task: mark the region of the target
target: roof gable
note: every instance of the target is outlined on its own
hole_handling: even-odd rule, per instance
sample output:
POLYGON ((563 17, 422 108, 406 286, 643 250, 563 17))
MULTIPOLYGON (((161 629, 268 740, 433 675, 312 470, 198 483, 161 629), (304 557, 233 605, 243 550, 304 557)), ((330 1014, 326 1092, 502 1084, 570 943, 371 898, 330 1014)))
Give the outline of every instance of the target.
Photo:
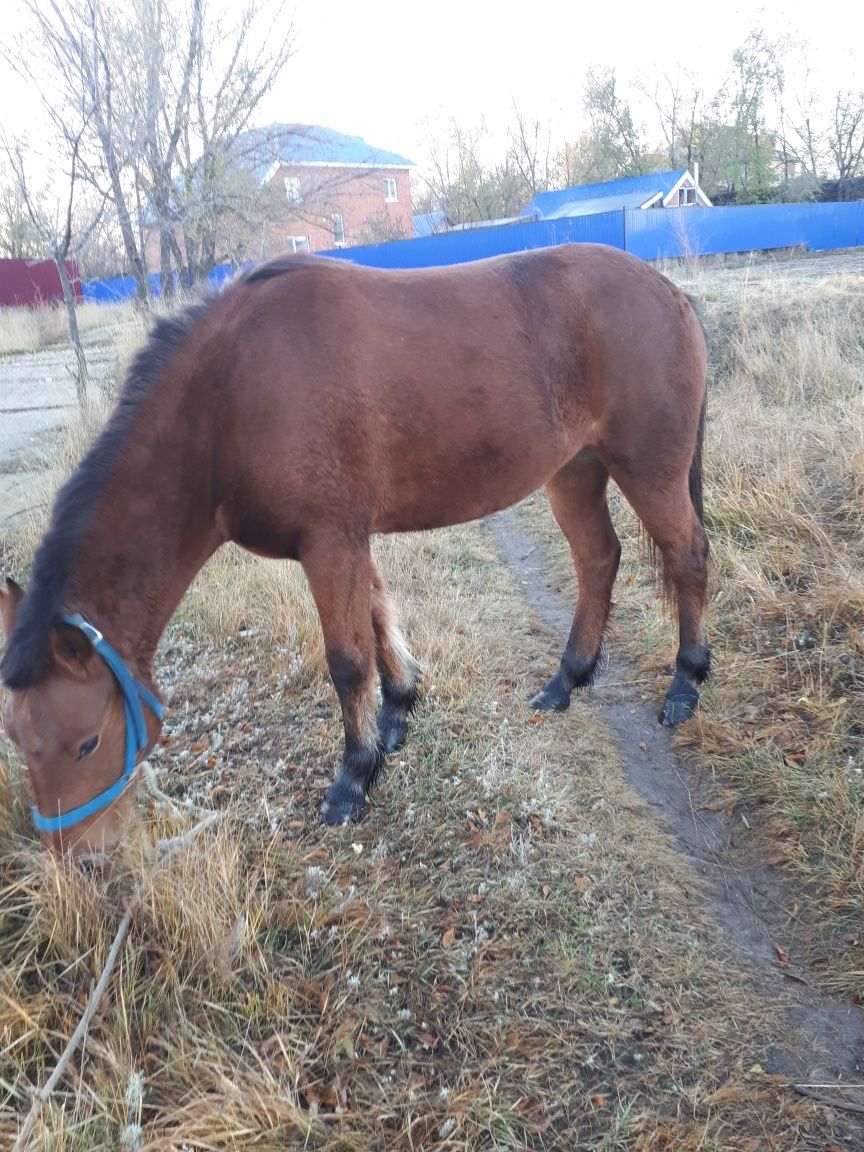
POLYGON ((687 174, 686 168, 681 170, 661 172, 584 185, 537 194, 523 209, 520 215, 546 219, 559 212, 565 204, 575 205, 581 202, 593 201, 595 205, 593 211, 605 210, 596 206, 597 201, 615 200, 609 207, 637 207, 660 194, 664 199, 687 174), (630 202, 622 206, 621 199, 625 198, 630 202))

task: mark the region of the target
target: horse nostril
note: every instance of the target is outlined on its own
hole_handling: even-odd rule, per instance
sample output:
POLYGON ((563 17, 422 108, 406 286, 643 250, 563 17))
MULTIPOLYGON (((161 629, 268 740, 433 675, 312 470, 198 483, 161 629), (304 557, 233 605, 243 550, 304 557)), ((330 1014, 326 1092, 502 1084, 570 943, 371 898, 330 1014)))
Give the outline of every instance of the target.
POLYGON ((104 870, 106 859, 104 854, 100 852, 91 852, 76 857, 76 863, 80 871, 87 875, 96 875, 104 870))

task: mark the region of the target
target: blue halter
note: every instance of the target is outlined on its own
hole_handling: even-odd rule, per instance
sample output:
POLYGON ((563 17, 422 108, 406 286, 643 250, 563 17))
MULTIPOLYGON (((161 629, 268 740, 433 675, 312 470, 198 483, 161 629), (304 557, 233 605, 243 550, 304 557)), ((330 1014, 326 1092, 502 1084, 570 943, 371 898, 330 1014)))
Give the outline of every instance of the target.
POLYGON ((163 706, 153 692, 133 677, 118 654, 104 639, 101 633, 79 613, 61 618, 65 623, 79 629, 87 636, 114 676, 123 694, 126 738, 125 745, 125 763, 123 773, 115 783, 82 805, 54 817, 42 816, 34 804, 32 811, 35 826, 41 832, 51 833, 65 830, 109 806, 125 790, 136 768, 139 755, 147 746, 148 736, 142 704, 146 704, 159 720, 163 718, 163 706))

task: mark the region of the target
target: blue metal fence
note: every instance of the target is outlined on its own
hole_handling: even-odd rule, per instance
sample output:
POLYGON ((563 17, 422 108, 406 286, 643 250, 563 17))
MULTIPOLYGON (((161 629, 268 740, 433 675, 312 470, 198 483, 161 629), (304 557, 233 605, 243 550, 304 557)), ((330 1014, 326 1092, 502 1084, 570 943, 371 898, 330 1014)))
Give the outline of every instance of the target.
MULTIPOLYGON (((395 269, 421 268, 465 263, 492 256, 567 243, 602 243, 626 250, 646 260, 799 247, 820 250, 864 246, 864 200, 847 203, 760 205, 738 207, 625 210, 578 217, 466 230, 377 245, 335 249, 321 254, 372 267, 395 269)), ((84 298, 98 302, 113 302, 134 297, 136 287, 131 276, 82 284, 84 298)), ((210 275, 210 283, 220 286, 237 271, 233 266, 219 266, 210 275)), ((162 295, 159 276, 149 276, 152 296, 162 295)))
POLYGON ((601 243, 624 248, 624 219, 622 213, 616 211, 581 217, 490 227, 444 233, 418 239, 395 241, 380 245, 335 249, 322 254, 373 267, 395 269, 402 268, 420 268, 464 263, 498 255, 567 243, 601 243))
MULTIPOLYGON (((125 276, 81 283, 83 296, 86 301, 98 303, 117 303, 136 297, 136 286, 134 276, 125 276)), ((159 298, 162 294, 161 276, 157 274, 152 274, 147 276, 149 295, 154 298, 159 298)))
POLYGON ((646 260, 725 253, 800 247, 811 250, 826 250, 864 245, 864 200, 849 203, 756 205, 718 208, 688 208, 665 210, 630 210, 625 213, 625 249, 646 260))

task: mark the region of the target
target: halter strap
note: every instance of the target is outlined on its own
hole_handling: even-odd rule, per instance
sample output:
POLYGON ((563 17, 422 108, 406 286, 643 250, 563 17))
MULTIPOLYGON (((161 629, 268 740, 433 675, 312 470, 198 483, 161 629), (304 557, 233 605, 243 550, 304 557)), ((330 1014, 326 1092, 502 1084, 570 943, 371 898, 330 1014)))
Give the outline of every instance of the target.
POLYGON ((96 651, 108 666, 120 688, 124 703, 125 733, 125 760, 123 772, 116 782, 79 807, 52 817, 42 815, 35 804, 32 808, 33 820, 38 831, 48 833, 66 830, 107 807, 124 792, 136 768, 139 755, 147 746, 148 734, 142 705, 146 704, 159 720, 163 719, 164 710, 161 702, 151 690, 133 677, 120 656, 97 629, 80 614, 62 616, 63 622, 82 631, 92 643, 96 651))

